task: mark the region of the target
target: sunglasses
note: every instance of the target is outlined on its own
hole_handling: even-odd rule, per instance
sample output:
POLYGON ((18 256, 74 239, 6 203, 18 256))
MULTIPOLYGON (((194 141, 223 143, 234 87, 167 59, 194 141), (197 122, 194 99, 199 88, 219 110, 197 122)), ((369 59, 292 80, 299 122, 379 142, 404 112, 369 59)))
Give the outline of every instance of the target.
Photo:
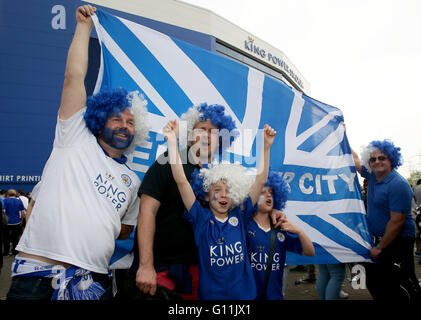
POLYGON ((371 157, 369 160, 370 163, 373 163, 377 161, 375 160, 384 161, 388 158, 385 156, 379 156, 377 157, 371 157))

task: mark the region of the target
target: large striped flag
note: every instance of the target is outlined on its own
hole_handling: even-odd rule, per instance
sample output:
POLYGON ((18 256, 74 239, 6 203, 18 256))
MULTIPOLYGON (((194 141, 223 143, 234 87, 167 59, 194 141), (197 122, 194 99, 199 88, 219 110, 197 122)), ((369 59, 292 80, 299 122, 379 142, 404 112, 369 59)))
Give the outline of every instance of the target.
POLYGON ((291 265, 368 261, 371 242, 366 223, 366 216, 352 155, 344 130, 342 112, 336 108, 315 100, 257 70, 227 58, 191 45, 130 21, 97 10, 94 20, 102 51, 100 68, 95 93, 105 87, 122 86, 129 90, 139 90, 148 101, 149 118, 151 123, 150 141, 147 145, 137 146, 131 165, 141 179, 148 168, 165 148, 165 141, 159 132, 169 120, 176 119, 192 105, 204 102, 224 105, 242 133, 229 150, 229 158, 250 167, 256 165, 261 137, 257 132, 268 122, 278 133, 271 151, 271 167, 280 173, 290 186, 291 190, 285 211, 289 220, 301 227, 314 243, 316 250, 316 257, 304 257, 288 253, 287 263, 291 265))

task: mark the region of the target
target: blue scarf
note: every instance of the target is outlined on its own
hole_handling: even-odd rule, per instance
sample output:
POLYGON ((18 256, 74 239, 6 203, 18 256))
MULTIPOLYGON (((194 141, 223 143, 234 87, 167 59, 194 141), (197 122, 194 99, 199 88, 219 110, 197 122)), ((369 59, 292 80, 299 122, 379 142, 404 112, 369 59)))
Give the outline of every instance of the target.
POLYGON ((52 278, 51 286, 55 289, 51 300, 98 300, 105 291, 101 285, 93 280, 92 276, 92 272, 75 266, 71 266, 67 268, 59 265, 54 265, 48 264, 32 259, 23 259, 16 257, 12 265, 12 277, 17 276, 26 276, 52 278))

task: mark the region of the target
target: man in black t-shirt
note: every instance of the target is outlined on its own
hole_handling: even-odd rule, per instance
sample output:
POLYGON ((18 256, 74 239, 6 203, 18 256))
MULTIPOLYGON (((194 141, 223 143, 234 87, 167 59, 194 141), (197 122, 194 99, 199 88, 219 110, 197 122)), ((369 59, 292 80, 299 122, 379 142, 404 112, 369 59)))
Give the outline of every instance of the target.
MULTIPOLYGON (((141 199, 137 230, 137 236, 139 255, 139 266, 136 276, 136 284, 143 293, 155 295, 157 286, 160 285, 176 292, 184 299, 197 299, 198 274, 197 259, 197 251, 192 229, 187 220, 183 219, 184 205, 173 177, 166 152, 154 162, 145 175, 139 190, 139 195, 141 199)), ((215 154, 229 147, 238 134, 235 123, 230 116, 226 115, 224 106, 201 104, 190 108, 180 119, 180 126, 187 125, 187 139, 189 147, 180 151, 186 176, 189 180, 193 171, 212 161, 215 154), (225 136, 221 135, 221 128, 225 132, 225 136)), ((180 145, 182 141, 182 133, 180 128, 180 145)))

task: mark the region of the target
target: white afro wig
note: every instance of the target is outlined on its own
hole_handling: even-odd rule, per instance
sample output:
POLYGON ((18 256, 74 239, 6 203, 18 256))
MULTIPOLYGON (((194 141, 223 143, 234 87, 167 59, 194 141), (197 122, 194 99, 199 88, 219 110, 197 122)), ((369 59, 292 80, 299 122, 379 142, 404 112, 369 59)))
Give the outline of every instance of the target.
POLYGON ((150 127, 148 122, 147 101, 138 91, 129 92, 127 97, 130 103, 130 110, 134 116, 135 126, 135 132, 133 140, 129 147, 124 152, 127 156, 132 154, 136 146, 140 146, 146 143, 149 138, 149 131, 150 127))
POLYGON ((368 145, 363 147, 362 146, 360 155, 361 159, 361 165, 365 167, 370 174, 372 171, 369 165, 369 160, 371 156, 372 153, 378 149, 371 145, 368 145))
POLYGON ((212 184, 222 181, 226 182, 229 189, 229 195, 233 203, 234 207, 242 204, 249 194, 250 187, 254 181, 254 175, 249 173, 245 167, 239 164, 234 164, 222 162, 223 163, 213 163, 207 168, 202 168, 198 173, 197 169, 192 176, 192 187, 196 195, 200 198, 204 199, 207 193, 210 191, 212 184))

